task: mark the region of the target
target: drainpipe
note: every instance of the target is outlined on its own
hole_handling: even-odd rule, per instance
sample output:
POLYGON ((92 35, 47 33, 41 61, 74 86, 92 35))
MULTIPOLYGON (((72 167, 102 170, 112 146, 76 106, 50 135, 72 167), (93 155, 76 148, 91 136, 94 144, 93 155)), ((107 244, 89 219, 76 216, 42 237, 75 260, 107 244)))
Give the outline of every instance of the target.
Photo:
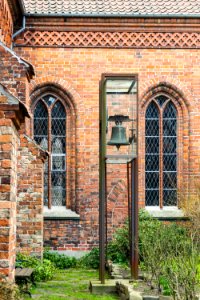
MULTIPOLYGON (((20 29, 12 35, 12 40, 14 40, 14 38, 24 31, 26 27, 26 18, 27 17, 23 16, 23 21, 22 28, 20 29)), ((12 46, 13 48, 13 43, 12 46)))

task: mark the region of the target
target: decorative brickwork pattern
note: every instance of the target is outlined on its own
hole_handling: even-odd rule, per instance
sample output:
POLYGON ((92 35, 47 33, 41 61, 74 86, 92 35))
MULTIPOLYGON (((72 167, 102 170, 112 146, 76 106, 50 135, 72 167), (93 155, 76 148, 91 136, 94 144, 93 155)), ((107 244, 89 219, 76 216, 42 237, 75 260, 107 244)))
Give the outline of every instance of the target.
POLYGON ((113 234, 117 228, 121 227, 124 223, 128 215, 128 206, 127 183, 127 166, 125 165, 107 165, 108 192, 107 197, 107 236, 108 240, 112 240, 113 234))
POLYGON ((47 47, 80 47, 113 48, 200 48, 200 33, 196 32, 127 32, 69 32, 47 31, 35 31, 27 30, 24 34, 22 39, 16 40, 16 45, 20 46, 47 47))

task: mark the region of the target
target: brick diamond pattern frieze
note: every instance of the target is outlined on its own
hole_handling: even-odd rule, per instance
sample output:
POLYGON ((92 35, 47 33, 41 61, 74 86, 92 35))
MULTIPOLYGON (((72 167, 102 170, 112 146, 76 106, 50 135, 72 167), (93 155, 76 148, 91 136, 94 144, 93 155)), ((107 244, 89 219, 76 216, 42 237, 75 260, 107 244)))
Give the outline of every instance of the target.
POLYGON ((200 48, 200 32, 91 32, 78 32, 72 31, 68 32, 50 31, 35 31, 27 30, 22 37, 21 37, 14 43, 18 46, 30 46, 43 47, 47 46, 54 47, 81 47, 108 48, 176 48, 200 48))

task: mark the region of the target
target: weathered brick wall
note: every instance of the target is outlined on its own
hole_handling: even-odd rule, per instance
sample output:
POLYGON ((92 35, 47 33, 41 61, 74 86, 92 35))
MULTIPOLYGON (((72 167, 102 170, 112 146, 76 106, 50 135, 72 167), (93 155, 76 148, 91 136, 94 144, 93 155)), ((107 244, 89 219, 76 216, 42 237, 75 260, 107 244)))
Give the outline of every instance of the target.
POLYGON ((45 246, 49 247, 54 250, 87 250, 87 245, 80 245, 80 239, 81 229, 82 229, 79 221, 77 220, 45 220, 44 235, 45 236, 44 245, 45 246), (70 237, 70 239, 66 239, 66 237, 70 237))
POLYGON ((17 250, 21 252, 32 254, 40 257, 42 256, 43 242, 43 165, 45 158, 45 153, 29 138, 23 135, 20 135, 20 145, 18 154, 17 158, 18 162, 17 170, 18 174, 17 197, 17 250))
POLYGON ((17 152, 19 141, 19 137, 15 127, 10 119, 6 119, 2 110, 0 113, 0 274, 7 276, 12 280, 14 279, 15 250, 16 238, 16 207, 17 185, 17 152))
POLYGON ((11 46, 13 29, 13 21, 9 6, 7 0, 1 0, 0 3, 0 41, 4 43, 5 45, 9 47, 11 46))
POLYGON ((26 104, 29 104, 29 87, 28 82, 30 78, 31 78, 33 74, 33 70, 32 66, 27 63, 17 56, 13 51, 6 47, 0 42, 0 70, 1 68, 0 77, 0 82, 4 84, 4 85, 13 95, 26 104))
MULTIPOLYGON (((139 200, 140 206, 144 206, 144 145, 145 129, 144 125, 145 109, 150 97, 155 91, 162 92, 162 88, 176 98, 180 110, 179 129, 179 149, 180 153, 179 168, 179 179, 187 183, 188 174, 193 174, 198 171, 200 143, 197 137, 200 133, 199 124, 200 110, 199 99, 200 89, 199 82, 200 78, 199 65, 200 61, 199 50, 163 49, 93 49, 57 49, 40 48, 33 50, 27 47, 14 50, 35 65, 36 77, 31 83, 31 90, 46 84, 54 84, 68 92, 75 104, 77 117, 76 124, 76 145, 77 149, 76 166, 76 202, 77 211, 81 217, 80 242, 90 246, 88 242, 91 236, 91 230, 95 231, 94 236, 98 238, 98 159, 99 143, 98 139, 99 111, 99 82, 102 73, 130 73, 139 75, 139 135, 138 139, 139 147, 139 200), (157 87, 162 82, 166 83, 167 88, 157 87), (190 168, 188 171, 188 163, 190 163, 190 168)), ((125 188, 124 192, 120 194, 121 200, 115 204, 109 204, 115 211, 117 206, 120 213, 115 213, 114 223, 125 214, 127 204, 125 188)), ((120 176, 121 168, 117 169, 117 177, 113 172, 113 181, 108 186, 112 186, 125 179, 124 175, 120 176)), ((47 232, 50 228, 50 220, 45 225, 45 242, 49 239, 47 232)), ((59 220, 55 227, 55 220, 51 227, 59 232, 59 220)), ((67 236, 65 245, 72 242, 71 236, 67 236)), ((114 214, 109 212, 109 218, 114 214)), ((68 226, 66 222, 66 232, 68 226)))
POLYGON ((19 132, 20 126, 23 131, 21 124, 25 121, 25 116, 28 116, 28 112, 25 106, 18 99, 13 96, 10 92, 22 99, 25 103, 26 95, 25 88, 30 74, 29 69, 30 66, 23 61, 12 51, 0 42, 0 94, 0 275, 7 276, 12 280, 14 280, 15 259, 16 251, 16 211, 17 189, 18 174, 17 173, 17 158, 19 143, 19 132))
POLYGON ((111 238, 116 229, 120 226, 124 224, 124 220, 127 218, 128 212, 128 200, 127 187, 128 189, 127 180, 127 168, 126 164, 122 164, 124 165, 108 165, 107 168, 107 183, 108 181, 107 188, 107 211, 108 211, 107 215, 108 225, 107 223, 108 229, 108 239, 112 239, 111 238))
MULTIPOLYGON (((30 83, 30 92, 34 99, 35 91, 43 88, 47 85, 54 86, 68 94, 75 108, 76 120, 75 129, 76 149, 74 157, 76 174, 71 180, 75 182, 76 210, 80 215, 79 226, 71 237, 69 233, 74 224, 75 228, 78 221, 70 221, 49 220, 44 223, 45 242, 55 247, 69 248, 73 245, 80 248, 82 243, 86 249, 91 247, 90 240, 93 239, 93 245, 98 243, 98 198, 99 182, 98 178, 99 152, 99 83, 102 73, 127 74, 138 74, 139 122, 138 134, 139 170, 138 174, 139 184, 139 205, 144 207, 145 189, 145 110, 151 98, 155 95, 163 92, 171 96, 178 110, 178 187, 180 188, 183 182, 188 186, 188 179, 199 172, 199 159, 200 141, 197 137, 200 133, 200 106, 199 102, 200 88, 199 84, 200 76, 199 65, 200 61, 199 50, 190 48, 199 48, 199 31, 198 20, 152 19, 94 19, 90 18, 86 19, 69 18, 66 23, 64 19, 27 18, 27 31, 16 40, 16 44, 23 46, 14 49, 17 53, 35 66, 36 78, 30 83), (59 236, 60 232, 59 224, 62 224, 62 231, 67 234, 59 236), (60 31, 56 31, 59 25, 60 31), (79 240, 77 244, 77 235, 79 240)), ((126 167, 118 166, 108 166, 108 215, 109 237, 117 226, 122 223, 127 214, 127 200, 126 167)))

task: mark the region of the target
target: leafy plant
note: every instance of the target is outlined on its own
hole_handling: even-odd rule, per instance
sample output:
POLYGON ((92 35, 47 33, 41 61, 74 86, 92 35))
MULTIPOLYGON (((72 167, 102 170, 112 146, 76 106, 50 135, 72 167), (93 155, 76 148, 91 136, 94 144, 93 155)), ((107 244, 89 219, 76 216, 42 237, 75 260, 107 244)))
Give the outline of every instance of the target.
POLYGON ((173 223, 165 224, 149 217, 147 222, 143 221, 140 225, 140 249, 142 254, 143 262, 150 277, 149 280, 153 287, 155 283, 158 290, 168 294, 172 294, 175 300, 184 300, 195 299, 196 289, 198 282, 197 276, 198 256, 199 258, 196 236, 192 234, 191 228, 188 229, 182 226, 179 226, 173 223))
POLYGON ((80 261, 79 260, 81 266, 89 268, 96 269, 99 267, 99 249, 97 248, 93 248, 90 252, 81 258, 80 261))
POLYGON ((150 283, 152 287, 153 285, 153 281, 156 280, 156 283, 158 287, 159 290, 160 288, 160 277, 162 268, 162 264, 164 259, 164 252, 163 254, 161 250, 161 246, 163 235, 163 230, 162 223, 149 217, 148 219, 144 219, 142 223, 141 221, 139 235, 140 239, 139 242, 139 246, 141 258, 144 263, 145 268, 147 272, 146 275, 146 278, 148 274, 148 280, 150 283), (156 255, 153 254, 156 253, 156 255))
POLYGON ((180 252, 184 245, 183 241, 187 239, 186 229, 177 225, 173 223, 165 224, 149 216, 140 223, 140 227, 139 234, 140 238, 139 240, 140 244, 139 246, 141 258, 143 261, 149 276, 148 280, 153 287, 156 284, 158 291, 161 291, 160 279, 163 273, 163 268, 164 268, 167 257, 173 258, 177 251, 177 247, 180 252))
POLYGON ((194 246, 192 241, 188 238, 187 240, 182 241, 181 248, 177 247, 177 252, 173 255, 175 256, 167 257, 165 261, 163 272, 169 284, 170 289, 174 292, 172 292, 174 299, 181 300, 195 299, 197 291, 197 287, 200 282, 198 275, 198 268, 199 254, 197 250, 194 246))
POLYGON ((170 286, 168 280, 163 276, 161 276, 160 279, 160 286, 162 287, 162 291, 163 295, 168 296, 172 295, 172 289, 171 291, 170 286))
POLYGON ((52 279, 55 271, 55 265, 50 261, 46 259, 41 260, 33 256, 29 256, 24 254, 18 253, 17 256, 17 264, 18 264, 23 267, 29 267, 34 269, 34 274, 33 272, 34 280, 37 281, 44 281, 52 279))
POLYGON ((179 191, 179 204, 181 208, 184 212, 184 215, 188 217, 190 220, 190 226, 192 235, 197 237, 198 243, 199 241, 200 221, 200 180, 199 176, 191 178, 190 184, 192 190, 189 194, 185 191, 187 191, 187 187, 179 191))
POLYGON ((73 268, 77 266, 77 259, 74 257, 70 257, 63 254, 60 254, 56 252, 50 252, 49 250, 45 250, 43 256, 46 260, 47 259, 53 263, 56 267, 56 268, 60 269, 64 269, 73 268))
POLYGON ((108 254, 108 258, 117 263, 128 263, 130 256, 130 247, 129 236, 128 221, 126 221, 123 227, 118 229, 117 230, 114 236, 112 241, 108 244, 108 250, 107 248, 108 254))
MULTIPOLYGON (((129 264, 130 254, 129 230, 128 221, 128 220, 126 220, 124 226, 121 228, 117 229, 112 240, 108 245, 108 256, 113 262, 120 263, 124 263, 129 264)), ((141 209, 139 212, 139 228, 147 227, 147 223, 149 227, 155 227, 158 221, 152 218, 151 217, 145 210, 141 209)), ((139 249, 140 259, 142 262, 142 255, 141 257, 142 252, 140 248, 142 244, 141 239, 141 235, 139 235, 139 249)), ((153 228, 151 228, 151 231, 153 231, 153 228)))
MULTIPOLYGON (((172 294, 175 300, 184 300, 195 299, 196 288, 200 281, 200 275, 199 242, 199 236, 194 225, 194 219, 195 219, 197 223, 197 218, 193 218, 192 226, 188 228, 172 223, 166 224, 153 218, 144 210, 140 210, 139 215, 139 248, 140 264, 145 274, 146 279, 152 288, 157 288, 158 292, 163 293, 166 295, 172 294)), ((123 228, 117 230, 115 235, 108 247, 108 254, 110 259, 117 263, 126 262, 128 265, 129 253, 129 244, 128 225, 127 221, 123 228)))

